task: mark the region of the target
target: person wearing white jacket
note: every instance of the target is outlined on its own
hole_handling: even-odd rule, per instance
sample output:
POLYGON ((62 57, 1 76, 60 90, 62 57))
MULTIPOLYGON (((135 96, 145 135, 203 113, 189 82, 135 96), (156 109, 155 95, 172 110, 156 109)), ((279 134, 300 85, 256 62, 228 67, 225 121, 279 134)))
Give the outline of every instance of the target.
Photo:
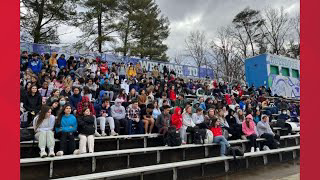
POLYGON ((121 85, 121 89, 124 89, 126 94, 128 95, 129 93, 129 84, 127 83, 127 79, 124 79, 121 84, 120 87, 121 85))
POLYGON ((49 154, 50 158, 55 156, 54 151, 55 142, 53 129, 54 127, 55 122, 55 118, 51 113, 51 108, 48 106, 42 106, 41 110, 38 116, 35 117, 33 121, 33 126, 35 134, 35 139, 39 141, 38 145, 40 149, 40 157, 42 158, 47 157, 46 148, 46 146, 49 150, 49 154))
POLYGON ((179 132, 183 133, 181 135, 182 138, 183 136, 182 143, 182 144, 186 144, 187 139, 187 135, 186 132, 192 133, 191 134, 192 138, 193 137, 195 124, 193 121, 192 116, 192 107, 189 105, 187 105, 185 109, 185 111, 182 115, 182 130, 179 132))

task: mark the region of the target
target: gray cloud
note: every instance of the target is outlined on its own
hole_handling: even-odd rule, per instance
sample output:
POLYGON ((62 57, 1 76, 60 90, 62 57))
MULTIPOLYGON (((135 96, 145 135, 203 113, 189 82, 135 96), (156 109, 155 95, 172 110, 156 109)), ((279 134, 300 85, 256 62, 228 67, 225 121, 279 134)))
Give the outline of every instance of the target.
MULTIPOLYGON (((167 54, 171 57, 178 53, 182 53, 184 50, 185 44, 184 42, 190 32, 196 30, 201 30, 205 32, 208 38, 212 39, 215 35, 216 30, 220 27, 231 24, 233 17, 239 12, 248 6, 254 9, 263 10, 265 7, 270 6, 276 8, 283 6, 288 13, 292 15, 300 11, 300 4, 299 0, 156 0, 156 2, 159 6, 163 15, 168 17, 170 21, 170 34, 168 38, 165 42, 169 47, 167 54)), ((71 32, 60 37, 62 43, 72 43, 77 40, 76 36, 82 34, 78 28, 72 28, 63 26, 58 28, 60 32, 71 32)))

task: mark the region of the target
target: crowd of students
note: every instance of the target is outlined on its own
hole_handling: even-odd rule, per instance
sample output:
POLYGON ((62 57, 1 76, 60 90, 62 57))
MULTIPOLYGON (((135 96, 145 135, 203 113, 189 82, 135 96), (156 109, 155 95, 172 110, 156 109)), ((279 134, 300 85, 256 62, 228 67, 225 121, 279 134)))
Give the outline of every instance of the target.
POLYGON ((35 138, 39 141, 40 155, 42 157, 69 154, 94 153, 94 137, 110 135, 110 136, 138 134, 160 133, 166 136, 169 127, 175 127, 181 138, 183 144, 187 144, 187 133, 193 134, 198 129, 207 129, 212 131, 214 137, 213 142, 221 144, 220 154, 224 155, 229 146, 228 139, 249 139, 251 152, 259 151, 256 139, 260 137, 267 138, 262 147, 265 150, 276 148, 279 144, 279 136, 274 134, 269 124, 269 119, 272 114, 277 114, 280 109, 282 113, 278 119, 296 119, 300 115, 299 104, 289 103, 281 98, 271 101, 266 97, 271 95, 271 90, 263 87, 258 88, 235 85, 231 87, 227 82, 219 82, 208 80, 197 80, 178 78, 174 70, 170 70, 165 66, 160 70, 160 66, 154 66, 151 72, 147 72, 145 67, 140 64, 113 63, 109 66, 107 60, 79 58, 75 59, 72 55, 67 61, 62 53, 59 58, 57 53, 39 55, 35 53, 29 54, 24 51, 21 55, 20 66, 21 71, 20 82, 21 88, 20 92, 21 106, 21 128, 33 126, 35 133, 35 138), (60 139, 60 151, 54 154, 55 138, 60 139), (77 150, 75 143, 76 135, 81 139, 77 150), (185 96, 194 95, 196 99, 191 101, 185 96), (110 128, 105 128, 107 123, 110 128))

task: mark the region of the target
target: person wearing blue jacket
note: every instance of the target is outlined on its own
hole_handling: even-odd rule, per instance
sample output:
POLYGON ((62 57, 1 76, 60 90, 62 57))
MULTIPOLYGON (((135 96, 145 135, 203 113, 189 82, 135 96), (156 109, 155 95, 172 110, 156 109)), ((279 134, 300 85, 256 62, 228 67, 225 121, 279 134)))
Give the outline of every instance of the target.
POLYGON ((42 68, 42 64, 40 60, 38 60, 38 56, 35 52, 33 55, 32 53, 32 58, 33 59, 29 60, 28 64, 28 68, 30 68, 31 69, 33 73, 38 74, 39 74, 42 68))
POLYGON ((73 91, 73 95, 71 96, 70 97, 70 104, 72 108, 73 113, 76 114, 77 104, 82 101, 82 97, 80 93, 80 88, 78 87, 74 87, 73 91))
POLYGON ((61 156, 65 154, 79 154, 79 150, 76 150, 75 139, 74 140, 75 133, 77 130, 77 126, 78 126, 76 117, 72 114, 71 113, 71 106, 72 105, 68 104, 63 107, 63 108, 56 121, 55 128, 56 133, 60 135, 60 151, 57 152, 56 156, 61 156))
POLYGON ((67 66, 67 61, 66 61, 64 53, 63 55, 62 53, 57 62, 58 64, 58 68, 60 69, 67 66))

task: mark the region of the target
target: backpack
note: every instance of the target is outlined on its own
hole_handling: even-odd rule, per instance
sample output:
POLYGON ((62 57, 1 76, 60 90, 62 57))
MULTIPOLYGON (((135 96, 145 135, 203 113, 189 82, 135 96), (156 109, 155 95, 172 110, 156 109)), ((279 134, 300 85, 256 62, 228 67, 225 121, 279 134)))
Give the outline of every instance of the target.
POLYGON ((227 151, 227 154, 225 155, 229 155, 233 156, 234 160, 235 165, 236 163, 235 169, 236 167, 236 171, 239 167, 240 169, 240 164, 238 160, 237 158, 236 160, 236 156, 244 156, 244 151, 241 147, 237 146, 233 146, 235 147, 229 147, 227 151))
POLYGON ((33 136, 31 132, 30 134, 30 131, 28 129, 24 128, 22 129, 20 129, 20 142, 25 141, 29 141, 33 139, 33 136))
POLYGON ((214 136, 213 135, 213 134, 211 130, 207 129, 206 132, 206 137, 204 141, 205 144, 209 144, 213 143, 214 136))
POLYGON ((176 131, 176 127, 174 126, 172 126, 168 128, 168 130, 166 140, 166 144, 169 146, 180 146, 182 142, 180 135, 180 133, 176 131))
POLYGON ((206 129, 200 129, 197 127, 195 127, 194 135, 193 139, 193 143, 196 144, 204 144, 207 134, 207 133, 206 129))

